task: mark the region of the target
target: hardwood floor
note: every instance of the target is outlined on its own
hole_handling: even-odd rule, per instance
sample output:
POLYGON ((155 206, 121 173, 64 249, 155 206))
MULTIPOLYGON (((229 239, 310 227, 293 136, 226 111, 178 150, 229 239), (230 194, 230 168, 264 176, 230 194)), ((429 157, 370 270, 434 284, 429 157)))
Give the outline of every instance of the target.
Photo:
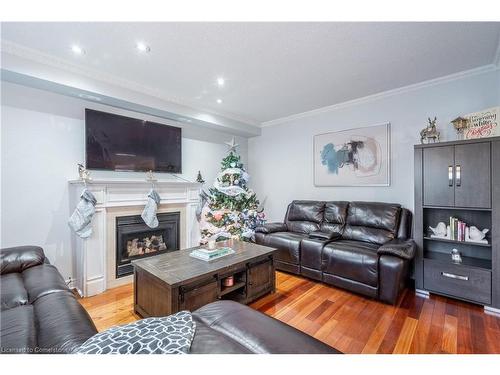
MULTIPOLYGON (((250 306, 309 334, 345 353, 500 353, 500 318, 484 313, 481 307, 447 298, 433 295, 429 299, 417 296, 413 291, 407 290, 397 306, 391 306, 293 275, 277 272, 277 288, 276 293, 263 297, 250 306)), ((133 313, 133 285, 129 284, 106 292, 97 296, 79 300, 93 318, 99 332, 113 325, 127 323, 140 318, 133 313)))

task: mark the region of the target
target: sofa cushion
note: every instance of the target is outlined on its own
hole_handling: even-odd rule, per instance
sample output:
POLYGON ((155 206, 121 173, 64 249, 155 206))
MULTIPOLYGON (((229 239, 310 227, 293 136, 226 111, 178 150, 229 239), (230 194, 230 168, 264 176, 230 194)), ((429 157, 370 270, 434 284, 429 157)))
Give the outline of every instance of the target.
POLYGON ((321 224, 321 231, 330 233, 334 232, 338 233, 342 233, 346 222, 348 206, 350 202, 340 201, 334 201, 330 202, 326 202, 324 210, 324 218, 321 224))
POLYGON ((318 231, 323 218, 324 210, 324 202, 316 201, 294 201, 289 205, 285 221, 289 232, 306 233, 314 231, 318 231))
POLYGON ((26 305, 2 311, 0 315, 0 326, 1 348, 1 353, 33 353, 36 349, 36 333, 33 306, 29 305, 26 305))
POLYGON ((300 244, 302 239, 307 238, 307 234, 298 233, 290 232, 277 232, 266 235, 262 240, 263 242, 260 244, 267 246, 275 248, 279 250, 274 254, 274 259, 289 263, 298 264, 300 260, 300 244))
POLYGON ((361 241, 374 243, 380 245, 395 238, 397 233, 401 208, 400 204, 393 204, 374 202, 351 202, 348 209, 346 226, 343 235, 343 239, 361 241))
POLYGON ((45 256, 42 248, 35 246, 18 246, 20 247, 3 248, 0 252, 0 274, 2 275, 14 272, 22 272, 31 267, 42 264, 45 260, 45 256))
POLYGON ((22 274, 22 279, 23 277, 25 287, 27 291, 30 303, 32 303, 41 297, 48 294, 57 292, 68 291, 67 285, 55 266, 48 264, 42 264, 42 265, 25 270, 22 274))
POLYGON ((195 334, 191 346, 190 354, 250 354, 253 352, 237 341, 222 333, 210 327, 197 317, 193 316, 196 326, 195 334))
POLYGON ((301 243, 301 257, 300 261, 302 266, 310 269, 322 271, 322 257, 323 247, 330 241, 325 239, 315 238, 304 238, 301 243))
POLYGON ((240 343, 248 350, 253 353, 292 354, 296 353, 305 354, 331 354, 339 352, 334 349, 306 334, 277 320, 241 304, 231 301, 220 301, 206 305, 194 312, 193 316, 214 330, 240 343))
POLYGON ((68 289, 67 291, 54 293, 45 295, 37 299, 33 304, 36 322, 38 342, 41 352, 57 354, 58 353, 71 353, 82 344, 90 337, 97 333, 97 331, 91 319, 86 311, 75 298, 68 289))
POLYGON ((331 274, 372 286, 378 286, 378 257, 377 252, 378 246, 374 244, 348 240, 340 240, 326 245, 323 249, 322 256, 325 273, 331 274))
POLYGON ((23 278, 20 273, 8 273, 10 274, 0 275, 0 287, 1 309, 2 311, 8 309, 27 304, 28 302, 28 297, 27 292, 24 285, 23 278))

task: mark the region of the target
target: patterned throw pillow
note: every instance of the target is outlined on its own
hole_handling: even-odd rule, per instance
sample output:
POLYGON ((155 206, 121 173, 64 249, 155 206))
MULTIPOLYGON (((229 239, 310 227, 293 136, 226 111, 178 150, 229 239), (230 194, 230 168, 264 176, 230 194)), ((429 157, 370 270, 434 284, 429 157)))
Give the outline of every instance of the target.
POLYGON ((192 340, 194 336, 196 326, 189 311, 182 311, 166 317, 156 318, 148 318, 124 325, 113 327, 90 338, 78 348, 75 352, 81 354, 185 354, 189 353, 192 340))

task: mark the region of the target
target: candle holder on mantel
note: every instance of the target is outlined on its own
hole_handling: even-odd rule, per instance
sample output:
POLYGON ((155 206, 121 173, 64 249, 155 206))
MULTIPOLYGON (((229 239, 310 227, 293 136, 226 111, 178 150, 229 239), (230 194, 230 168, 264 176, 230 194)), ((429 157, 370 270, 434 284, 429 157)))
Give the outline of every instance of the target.
POLYGON ((457 117, 457 118, 451 121, 454 127, 457 132, 457 138, 458 140, 462 140, 466 137, 464 137, 465 130, 468 126, 469 120, 465 118, 461 117, 457 117))

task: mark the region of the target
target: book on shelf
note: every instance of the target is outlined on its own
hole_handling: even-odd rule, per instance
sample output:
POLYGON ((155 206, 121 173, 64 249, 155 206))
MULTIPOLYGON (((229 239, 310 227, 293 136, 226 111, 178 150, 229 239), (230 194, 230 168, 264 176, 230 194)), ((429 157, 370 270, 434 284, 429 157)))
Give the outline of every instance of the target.
POLYGON ((459 219, 454 217, 450 217, 450 238, 448 239, 462 242, 467 241, 466 236, 467 229, 467 224, 459 219))

